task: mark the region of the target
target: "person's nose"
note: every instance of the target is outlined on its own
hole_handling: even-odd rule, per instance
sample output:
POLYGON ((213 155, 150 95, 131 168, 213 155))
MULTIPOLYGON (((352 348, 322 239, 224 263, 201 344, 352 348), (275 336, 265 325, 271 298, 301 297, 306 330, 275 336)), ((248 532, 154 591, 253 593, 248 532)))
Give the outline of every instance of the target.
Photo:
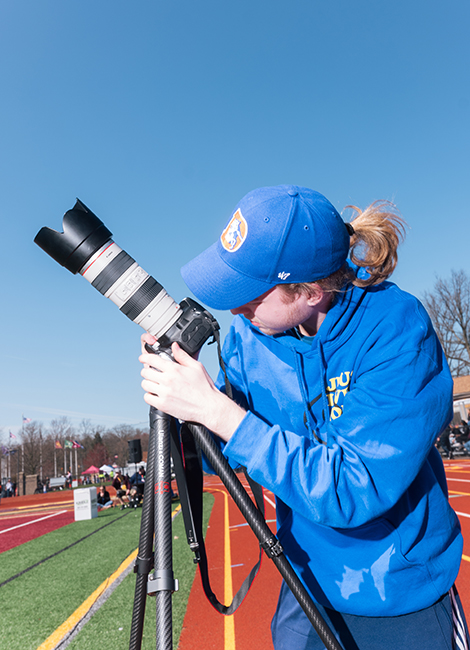
POLYGON ((239 307, 230 310, 233 315, 241 314, 246 316, 250 311, 248 303, 239 307))

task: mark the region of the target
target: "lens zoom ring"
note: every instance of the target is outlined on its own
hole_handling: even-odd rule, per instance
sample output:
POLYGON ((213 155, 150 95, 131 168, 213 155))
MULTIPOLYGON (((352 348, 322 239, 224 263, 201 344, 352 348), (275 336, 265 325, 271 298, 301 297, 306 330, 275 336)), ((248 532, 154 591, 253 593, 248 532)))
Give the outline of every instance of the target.
POLYGON ((108 290, 135 261, 133 258, 128 255, 125 251, 121 251, 103 270, 95 279, 92 283, 93 286, 104 295, 108 290))
POLYGON ((162 290, 163 288, 154 278, 149 277, 146 281, 126 302, 121 308, 121 311, 130 319, 134 321, 137 317, 151 302, 162 290))

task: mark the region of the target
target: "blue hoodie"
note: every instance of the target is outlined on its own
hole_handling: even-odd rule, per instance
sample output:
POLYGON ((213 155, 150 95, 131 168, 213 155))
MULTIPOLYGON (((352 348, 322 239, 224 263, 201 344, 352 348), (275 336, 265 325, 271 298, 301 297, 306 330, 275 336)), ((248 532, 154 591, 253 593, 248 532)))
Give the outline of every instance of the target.
POLYGON ((450 507, 442 461, 433 443, 452 417, 452 381, 442 349, 425 310, 418 300, 388 282, 365 289, 350 286, 337 297, 315 337, 299 340, 292 331, 270 337, 262 333, 241 315, 235 317, 222 351, 236 399, 249 410, 223 451, 232 462, 246 466, 252 478, 273 492, 277 499, 278 536, 289 560, 316 602, 345 613, 367 616, 393 616, 413 612, 434 604, 452 585, 458 572, 463 545, 458 519, 450 507))

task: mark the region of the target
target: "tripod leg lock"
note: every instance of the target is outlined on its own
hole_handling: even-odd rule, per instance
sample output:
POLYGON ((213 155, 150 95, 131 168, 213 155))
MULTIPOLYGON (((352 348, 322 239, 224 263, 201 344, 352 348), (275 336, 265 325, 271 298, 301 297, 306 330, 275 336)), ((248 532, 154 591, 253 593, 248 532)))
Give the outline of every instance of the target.
POLYGON ((135 562, 134 569, 134 573, 145 575, 149 575, 150 571, 154 568, 154 558, 143 558, 138 556, 135 562))
POLYGON ((174 578, 173 571, 169 570, 157 569, 149 577, 147 585, 147 594, 151 596, 155 595, 158 591, 168 591, 172 592, 178 591, 179 586, 178 584, 178 580, 174 578))
POLYGON ((283 548, 279 541, 275 535, 264 541, 261 546, 270 558, 278 557, 284 553, 283 548))

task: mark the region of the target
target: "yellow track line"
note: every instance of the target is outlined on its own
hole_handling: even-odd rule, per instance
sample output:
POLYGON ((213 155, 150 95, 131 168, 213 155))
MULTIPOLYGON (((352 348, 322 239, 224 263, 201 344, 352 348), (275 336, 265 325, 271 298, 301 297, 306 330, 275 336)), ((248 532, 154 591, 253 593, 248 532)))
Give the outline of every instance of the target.
POLYGON ((18 506, 14 508, 7 510, 2 510, 2 514, 9 512, 21 511, 22 510, 38 509, 43 508, 54 506, 59 506, 64 507, 68 505, 73 506, 74 504, 73 498, 72 499, 64 500, 57 502, 47 502, 40 504, 32 504, 25 506, 18 506))
POLYGON ((25 510, 21 512, 17 510, 11 510, 7 512, 0 512, 0 519, 18 519, 18 517, 28 517, 31 515, 41 515, 45 512, 56 512, 59 508, 62 510, 73 510, 73 503, 71 504, 66 502, 61 505, 59 504, 55 506, 48 506, 44 508, 40 508, 36 510, 25 510))
POLYGON ((460 474, 469 474, 470 469, 469 466, 465 467, 457 466, 453 466, 455 467, 446 467, 447 472, 451 473, 449 472, 460 474))
MULTIPOLYGON (((229 509, 228 494, 223 491, 224 497, 224 598, 226 603, 231 603, 233 598, 233 593, 231 559, 230 530, 229 521, 229 509)), ((230 616, 224 616, 224 650, 235 650, 235 639, 234 618, 231 614, 230 616)))
MULTIPOLYGON (((210 486, 206 486, 210 492, 220 492, 224 498, 224 603, 231 603, 233 598, 232 569, 230 535, 229 508, 229 502, 228 493, 222 489, 214 488, 210 486)), ((224 650, 235 650, 236 646, 235 641, 234 615, 224 616, 224 650)))
POLYGON ((60 627, 56 629, 54 633, 39 646, 37 650, 52 650, 77 626, 80 621, 88 612, 94 604, 107 588, 111 586, 115 581, 136 557, 139 549, 135 549, 124 561, 117 570, 98 587, 75 611, 60 627))
MULTIPOLYGON (((113 584, 128 567, 133 560, 137 557, 138 549, 135 549, 122 563, 117 570, 98 587, 75 611, 61 626, 60 626, 36 650, 52 650, 75 628, 105 591, 108 588, 113 584)), ((182 507, 179 504, 172 513, 172 520, 182 507)))

